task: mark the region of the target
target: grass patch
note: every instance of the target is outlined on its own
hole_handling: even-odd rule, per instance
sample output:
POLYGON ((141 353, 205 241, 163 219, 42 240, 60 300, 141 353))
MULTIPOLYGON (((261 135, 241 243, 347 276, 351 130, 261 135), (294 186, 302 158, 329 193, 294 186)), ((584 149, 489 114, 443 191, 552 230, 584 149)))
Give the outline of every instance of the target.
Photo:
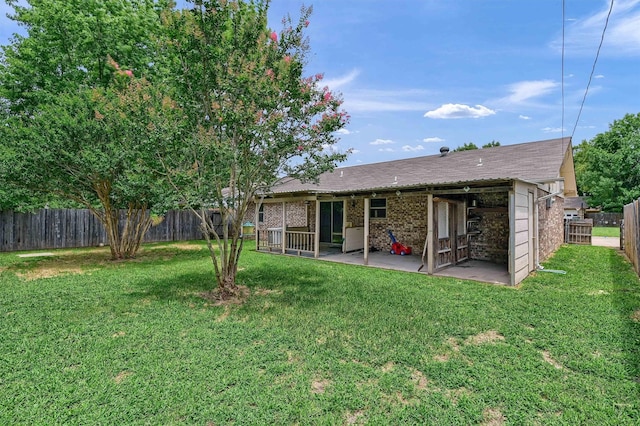
POLYGON ((541 274, 528 278, 518 289, 499 286, 245 251, 240 264, 239 282, 251 292, 244 304, 217 306, 198 295, 213 287, 213 272, 205 245, 193 241, 188 250, 172 244, 148 245, 134 262, 110 262, 106 250, 69 250, 44 258, 19 258, 13 253, 0 254, 0 423, 57 424, 468 424, 637 424, 640 377, 640 287, 628 263, 611 248, 564 245, 544 267, 567 270, 567 275, 541 274), (61 273, 31 279, 25 274, 45 268, 61 273))
POLYGON ((619 238, 620 236, 620 228, 618 227, 593 227, 592 230, 592 236, 605 237, 614 237, 619 238))

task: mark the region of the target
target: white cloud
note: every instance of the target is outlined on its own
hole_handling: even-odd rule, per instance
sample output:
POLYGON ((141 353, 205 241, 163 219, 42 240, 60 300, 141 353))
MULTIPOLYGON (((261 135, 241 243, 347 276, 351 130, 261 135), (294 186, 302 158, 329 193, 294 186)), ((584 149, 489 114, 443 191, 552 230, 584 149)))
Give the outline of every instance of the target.
POLYGON ((383 90, 363 89, 361 90, 353 90, 344 96, 345 101, 343 105, 344 109, 350 113, 357 112, 385 112, 408 111, 419 111, 427 109, 431 106, 422 100, 432 93, 428 91, 419 89, 397 90, 383 90))
POLYGON ((551 80, 538 80, 534 81, 523 81, 512 84, 508 86, 510 94, 500 100, 501 103, 512 104, 521 104, 530 99, 543 96, 553 91, 559 84, 551 80))
POLYGON ((374 141, 369 143, 372 145, 383 145, 396 143, 394 141, 387 139, 377 139, 374 141))
POLYGON ((601 74, 597 74, 599 75, 595 75, 594 78, 596 79, 600 79, 605 78, 605 76, 601 74))
POLYGON ((423 142, 428 143, 436 143, 443 142, 446 140, 438 137, 429 137, 423 139, 423 142))
POLYGON ((530 120, 531 118, 531 117, 523 115, 519 115, 519 118, 523 120, 530 120))
POLYGON ((546 133, 559 133, 565 131, 566 131, 566 129, 559 127, 544 127, 546 128, 542 128, 541 130, 546 133))
POLYGON ((356 154, 361 152, 360 150, 356 149, 351 149, 350 152, 352 154, 356 154))
POLYGON ((435 119, 447 119, 470 118, 478 118, 493 115, 497 112, 482 105, 475 105, 475 107, 462 104, 453 104, 445 104, 435 110, 429 111, 424 114, 424 117, 435 119))
POLYGON ((414 147, 413 147, 409 145, 404 145, 402 148, 403 151, 408 152, 415 152, 424 150, 424 148, 422 145, 418 145, 414 147))
POLYGON ((356 79, 360 73, 360 71, 356 69, 352 69, 348 74, 336 78, 323 80, 319 82, 319 86, 327 85, 331 90, 335 90, 339 88, 347 85, 356 79))
POLYGON ((352 133, 352 132, 345 128, 342 128, 338 130, 335 132, 344 135, 348 135, 352 133))
POLYGON ((379 149, 378 150, 378 151, 383 152, 394 152, 396 151, 392 148, 381 148, 379 149))
MULTIPOLYGON (((640 56, 640 0, 617 0, 614 4, 605 36, 602 54, 612 56, 640 56)), ((587 16, 579 18, 569 24, 565 30, 565 52, 593 56, 599 43, 610 6, 610 1, 603 1, 600 10, 587 16)), ((562 48, 562 39, 559 37, 551 42, 551 46, 559 52, 562 48)))

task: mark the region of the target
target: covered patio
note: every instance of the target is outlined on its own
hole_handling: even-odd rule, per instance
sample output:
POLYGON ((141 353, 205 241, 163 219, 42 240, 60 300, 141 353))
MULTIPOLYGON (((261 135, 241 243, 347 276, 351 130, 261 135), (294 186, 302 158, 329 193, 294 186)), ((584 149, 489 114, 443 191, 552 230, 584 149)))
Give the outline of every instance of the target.
MULTIPOLYGON (((417 255, 400 256, 381 251, 368 253, 368 265, 364 265, 364 253, 359 251, 344 253, 338 248, 327 246, 323 246, 317 259, 324 261, 401 271, 427 275, 426 265, 418 272, 422 263, 421 256, 417 255)), ((502 265, 486 261, 474 260, 470 260, 445 268, 432 275, 437 276, 448 277, 504 285, 510 285, 510 276, 506 265, 502 265)), ((306 255, 312 257, 311 253, 306 255)), ((296 255, 298 253, 290 253, 296 255)))

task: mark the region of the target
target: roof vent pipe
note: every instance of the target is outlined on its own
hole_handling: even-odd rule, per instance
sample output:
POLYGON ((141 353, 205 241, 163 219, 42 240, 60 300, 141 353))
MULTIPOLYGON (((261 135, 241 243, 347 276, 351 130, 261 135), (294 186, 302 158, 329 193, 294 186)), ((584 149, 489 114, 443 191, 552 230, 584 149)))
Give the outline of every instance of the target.
POLYGON ((449 152, 449 147, 445 146, 444 146, 440 148, 440 152, 441 156, 446 156, 449 152))

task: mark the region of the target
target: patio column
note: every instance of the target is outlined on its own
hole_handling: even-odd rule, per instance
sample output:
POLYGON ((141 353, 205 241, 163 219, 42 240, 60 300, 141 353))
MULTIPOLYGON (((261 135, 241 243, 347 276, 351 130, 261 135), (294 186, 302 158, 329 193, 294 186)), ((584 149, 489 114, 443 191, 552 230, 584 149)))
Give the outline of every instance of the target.
POLYGON ((320 244, 320 201, 316 198, 315 205, 315 219, 314 242, 314 258, 319 258, 319 254, 320 252, 319 248, 320 244))
POLYGON ((433 198, 433 194, 427 194, 427 237, 426 241, 427 245, 427 273, 431 276, 434 272, 435 246, 433 229, 434 227, 434 213, 433 198))
POLYGON ((282 231, 281 238, 282 254, 286 254, 286 202, 282 202, 282 231))
POLYGON ((370 198, 364 198, 364 265, 368 265, 369 247, 369 238, 370 216, 370 198))
POLYGON ((257 197, 254 197, 254 202, 255 208, 254 215, 254 219, 255 231, 254 229, 255 236, 256 250, 258 251, 260 246, 259 241, 259 235, 260 237, 259 228, 259 204, 261 204, 262 200, 258 201, 257 197))

